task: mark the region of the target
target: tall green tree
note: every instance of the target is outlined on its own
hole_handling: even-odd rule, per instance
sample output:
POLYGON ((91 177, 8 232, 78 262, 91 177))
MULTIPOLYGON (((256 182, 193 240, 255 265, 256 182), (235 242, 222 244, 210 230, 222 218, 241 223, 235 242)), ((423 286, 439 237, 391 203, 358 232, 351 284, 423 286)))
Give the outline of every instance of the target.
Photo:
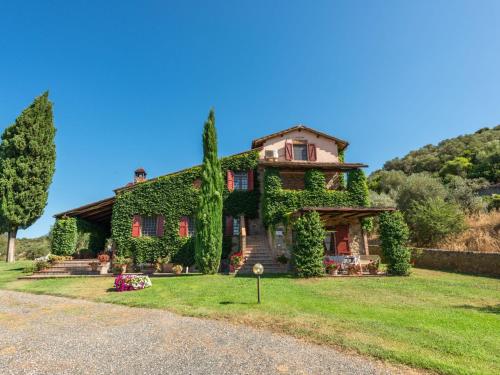
POLYGON ((6 128, 1 138, 0 151, 0 219, 2 228, 8 232, 7 262, 13 262, 15 258, 15 241, 18 229, 25 229, 34 223, 42 214, 47 203, 48 191, 55 169, 56 150, 54 141, 55 131, 53 120, 52 104, 48 98, 48 91, 33 100, 32 104, 22 112, 13 125, 6 128))
POLYGON ((222 222, 224 181, 218 156, 217 147, 217 138, 215 126, 215 118, 214 111, 211 110, 207 120, 204 125, 203 138, 203 149, 204 155, 201 176, 201 182, 200 199, 196 219, 195 256, 195 260, 197 267, 202 273, 209 274, 217 273, 220 263, 222 251, 222 243, 223 233, 222 222))

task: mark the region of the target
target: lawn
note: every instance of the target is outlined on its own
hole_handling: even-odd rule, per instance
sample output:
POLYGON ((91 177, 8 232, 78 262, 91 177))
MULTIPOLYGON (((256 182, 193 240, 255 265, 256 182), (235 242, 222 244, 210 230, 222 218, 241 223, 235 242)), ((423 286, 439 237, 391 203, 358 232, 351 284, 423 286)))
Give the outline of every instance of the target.
MULTIPOLYGON (((185 315, 226 320, 266 328, 316 342, 340 347, 394 362, 450 374, 500 374, 500 279, 415 269, 411 277, 296 279, 288 276, 268 277, 262 280, 262 305, 257 305, 255 279, 250 277, 212 276, 185 276, 153 279, 153 287, 142 291, 119 293, 111 291, 113 278, 57 279, 33 281, 13 280, 14 271, 5 271, 10 268, 2 264, 0 268, 0 280, 5 288, 29 292, 75 297, 134 306, 166 309, 185 315)), ((18 265, 10 267, 19 269, 18 265)))

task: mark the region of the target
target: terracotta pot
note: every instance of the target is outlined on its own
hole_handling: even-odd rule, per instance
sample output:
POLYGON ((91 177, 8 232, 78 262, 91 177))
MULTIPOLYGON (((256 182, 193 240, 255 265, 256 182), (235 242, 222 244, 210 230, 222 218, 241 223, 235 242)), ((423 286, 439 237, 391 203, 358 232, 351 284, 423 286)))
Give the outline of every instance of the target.
POLYGON ((109 271, 110 266, 110 262, 100 263, 99 270, 100 274, 107 274, 109 271))

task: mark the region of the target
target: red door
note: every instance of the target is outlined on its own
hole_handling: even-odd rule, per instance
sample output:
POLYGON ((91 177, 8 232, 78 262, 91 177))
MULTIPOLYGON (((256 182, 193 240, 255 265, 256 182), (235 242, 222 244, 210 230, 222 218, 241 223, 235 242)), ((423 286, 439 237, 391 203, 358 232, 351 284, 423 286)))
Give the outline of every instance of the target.
POLYGON ((349 225, 337 225, 335 229, 336 229, 335 237, 336 239, 336 249, 337 255, 345 255, 350 254, 349 245, 349 225))

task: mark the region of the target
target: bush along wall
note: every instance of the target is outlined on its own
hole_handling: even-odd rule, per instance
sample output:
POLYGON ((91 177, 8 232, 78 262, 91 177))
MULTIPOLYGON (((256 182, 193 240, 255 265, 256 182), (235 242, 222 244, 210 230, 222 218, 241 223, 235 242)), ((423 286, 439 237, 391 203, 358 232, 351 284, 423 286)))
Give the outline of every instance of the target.
POLYGON ((366 176, 362 170, 354 170, 349 173, 349 181, 347 190, 327 190, 324 182, 325 180, 324 174, 320 171, 314 170, 308 171, 305 176, 305 190, 289 190, 283 189, 279 171, 274 168, 266 168, 264 175, 263 220, 266 227, 272 227, 281 222, 286 222, 289 214, 302 207, 310 206, 317 207, 325 207, 329 206, 342 207, 355 207, 368 206, 369 202, 366 176))
POLYGON ((293 226, 295 237, 295 241, 293 249, 293 262, 297 276, 302 277, 311 277, 322 276, 325 272, 323 262, 323 255, 324 251, 323 244, 323 240, 325 236, 325 232, 318 212, 308 212, 294 221, 293 226))
MULTIPOLYGON (((189 266, 194 263, 194 242, 192 238, 179 236, 179 230, 180 220, 182 216, 193 217, 199 200, 199 191, 194 182, 200 178, 201 168, 197 166, 180 172, 160 177, 154 180, 143 182, 130 189, 118 192, 113 209, 112 224, 112 236, 116 244, 118 255, 132 257, 135 263, 153 262, 159 257, 170 255, 174 262, 189 266), (164 235, 160 237, 132 237, 132 221, 134 215, 152 216, 162 215, 164 219, 164 235)), ((225 179, 223 214, 233 216, 244 215, 251 218, 258 217, 259 195, 257 185, 253 191, 229 191, 225 179)), ((257 167, 258 151, 251 151, 221 159, 221 169, 226 180, 227 170, 240 171, 255 170, 257 167)))
POLYGON ((409 236, 409 230, 404 220, 403 215, 398 211, 393 212, 384 212, 379 217, 379 228, 383 259, 388 265, 387 273, 395 275, 408 275, 410 272, 410 251, 407 247, 409 236))
POLYGON ((52 229, 51 236, 51 252, 56 255, 81 255, 85 257, 92 257, 97 255, 97 253, 103 251, 106 239, 109 235, 106 230, 96 225, 81 219, 69 217, 65 218, 57 219, 52 229))

